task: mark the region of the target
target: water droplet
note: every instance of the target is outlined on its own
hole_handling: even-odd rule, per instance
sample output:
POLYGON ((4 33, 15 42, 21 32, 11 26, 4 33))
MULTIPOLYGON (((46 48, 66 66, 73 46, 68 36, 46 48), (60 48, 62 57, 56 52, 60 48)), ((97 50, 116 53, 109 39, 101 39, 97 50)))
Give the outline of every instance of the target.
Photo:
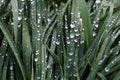
POLYGON ((18 20, 21 21, 22 19, 22 17, 18 17, 18 20))
POLYGON ((67 68, 70 68, 70 65, 68 65, 67 68))
POLYGON ((47 21, 50 22, 51 21, 48 17, 47 21))
POLYGON ((75 37, 73 32, 72 34, 71 32, 70 37, 70 38, 74 38, 75 37))
POLYGON ((75 32, 78 32, 78 29, 74 29, 75 32))
POLYGON ((37 55, 40 53, 38 52, 34 53, 37 55))
POLYGON ((73 23, 69 26, 72 28, 76 27, 75 26, 73 23))
POLYGON ((55 42, 57 46, 58 45, 61 43, 58 41, 55 42))
POLYGON ((37 41, 40 41, 40 38, 37 38, 37 41))
POLYGON ((76 66, 77 64, 78 63, 74 62, 73 65, 76 66))
POLYGON ((42 62, 43 63, 44 63, 43 59, 42 62))
POLYGON ((80 34, 78 33, 74 34, 78 37, 80 34))
POLYGON ((95 27, 98 28, 98 24, 95 24, 95 27))
POLYGON ((71 16, 72 15, 75 13, 71 12, 71 16))
POLYGON ((96 35, 96 32, 93 32, 93 37, 97 36, 96 35))
POLYGON ((72 52, 70 52, 69 55, 71 56, 75 53, 72 52))
POLYGON ((76 39, 74 39, 74 42, 78 42, 78 40, 76 39))
POLYGON ((38 58, 35 58, 35 62, 39 61, 38 60, 38 58))
POLYGON ((67 44, 70 44, 70 41, 67 41, 67 44))
POLYGON ((14 25, 13 21, 11 24, 12 25, 14 25))
POLYGON ((97 4, 101 3, 101 0, 96 0, 95 4, 96 3, 97 4))
POLYGON ((75 72, 73 75, 75 78, 77 76, 75 72))
POLYGON ((108 27, 111 27, 111 25, 108 25, 108 27))
POLYGON ((13 66, 10 66, 10 70, 13 70, 13 66))
POLYGON ((43 75, 45 72, 42 72, 43 75))
POLYGON ((113 64, 114 62, 115 61, 110 62, 113 64))
POLYGON ((60 35, 57 36, 60 37, 60 35))
POLYGON ((51 68, 51 64, 50 63, 47 65, 47 69, 50 69, 51 68))
POLYGON ((84 42, 84 40, 81 40, 80 43, 83 44, 84 42))
POLYGON ((107 66, 105 69, 106 73, 107 72, 110 70, 107 66))
POLYGON ((82 18, 80 18, 80 22, 82 22, 82 18))
POLYGON ((93 24, 96 24, 96 21, 93 21, 93 24))
POLYGON ((71 57, 68 61, 72 61, 71 57))
POLYGON ((65 29, 68 29, 67 25, 66 27, 65 25, 65 29))
POLYGON ((100 65, 103 63, 103 60, 99 60, 101 61, 97 64, 100 65))
POLYGON ((40 80, 40 77, 37 77, 37 80, 40 80))

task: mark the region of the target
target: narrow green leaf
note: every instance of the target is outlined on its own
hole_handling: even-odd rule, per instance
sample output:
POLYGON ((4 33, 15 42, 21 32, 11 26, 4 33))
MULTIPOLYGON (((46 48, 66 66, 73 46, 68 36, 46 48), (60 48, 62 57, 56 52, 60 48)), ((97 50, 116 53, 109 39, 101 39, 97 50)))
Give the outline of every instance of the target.
POLYGON ((15 43, 14 42, 11 35, 10 34, 9 30, 8 30, 6 25, 5 25, 4 21, 0 19, 0 29, 1 29, 9 44, 13 52, 16 59, 18 63, 23 76, 24 80, 26 80, 25 76, 26 78, 25 73, 22 62, 21 61, 19 53, 15 43))

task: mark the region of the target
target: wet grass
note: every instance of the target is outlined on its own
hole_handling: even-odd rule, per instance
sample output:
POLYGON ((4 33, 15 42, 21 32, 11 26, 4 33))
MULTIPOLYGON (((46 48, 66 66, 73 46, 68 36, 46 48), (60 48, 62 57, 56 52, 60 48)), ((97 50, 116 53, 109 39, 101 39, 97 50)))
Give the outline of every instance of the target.
POLYGON ((120 64, 119 66, 120 60, 120 4, 120 0, 96 0, 94 1, 90 0, 84 1, 86 0, 56 0, 58 1, 52 0, 0 0, 0 80, 119 80, 120 68, 120 64))

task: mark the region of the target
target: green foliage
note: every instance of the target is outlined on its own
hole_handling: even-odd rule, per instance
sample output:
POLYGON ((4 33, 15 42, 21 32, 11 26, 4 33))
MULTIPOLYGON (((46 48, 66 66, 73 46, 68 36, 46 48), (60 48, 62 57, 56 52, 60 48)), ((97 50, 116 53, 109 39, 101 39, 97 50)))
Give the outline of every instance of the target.
POLYGON ((82 0, 0 0, 0 80, 119 80, 120 70, 120 12, 120 3, 119 5, 120 0, 86 0, 88 1, 82 0))

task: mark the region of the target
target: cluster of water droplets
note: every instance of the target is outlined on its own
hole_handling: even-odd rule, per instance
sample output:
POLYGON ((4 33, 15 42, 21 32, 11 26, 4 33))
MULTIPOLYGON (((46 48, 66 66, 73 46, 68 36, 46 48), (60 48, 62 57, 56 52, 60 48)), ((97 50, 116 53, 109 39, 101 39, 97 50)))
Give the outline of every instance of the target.
POLYGON ((37 62, 39 58, 38 59, 39 51, 40 50, 36 50, 35 55, 34 61, 37 62))
POLYGON ((101 0, 96 0, 95 2, 96 4, 100 4, 101 2, 101 0))
POLYGON ((111 64, 110 62, 106 68, 105 66, 105 71, 108 72, 109 72, 112 67, 119 61, 115 58, 112 62, 111 60, 111 64))
POLYGON ((93 37, 97 36, 96 35, 96 30, 98 29, 99 25, 99 18, 96 18, 93 22, 94 29, 93 33, 93 37))
POLYGON ((104 62, 107 57, 107 55, 104 55, 103 57, 98 64, 99 65, 100 65, 104 62))
POLYGON ((109 22, 111 23, 109 23, 105 26, 110 27, 111 27, 116 21, 118 18, 118 16, 116 16, 116 17, 112 19, 113 20, 109 22))

